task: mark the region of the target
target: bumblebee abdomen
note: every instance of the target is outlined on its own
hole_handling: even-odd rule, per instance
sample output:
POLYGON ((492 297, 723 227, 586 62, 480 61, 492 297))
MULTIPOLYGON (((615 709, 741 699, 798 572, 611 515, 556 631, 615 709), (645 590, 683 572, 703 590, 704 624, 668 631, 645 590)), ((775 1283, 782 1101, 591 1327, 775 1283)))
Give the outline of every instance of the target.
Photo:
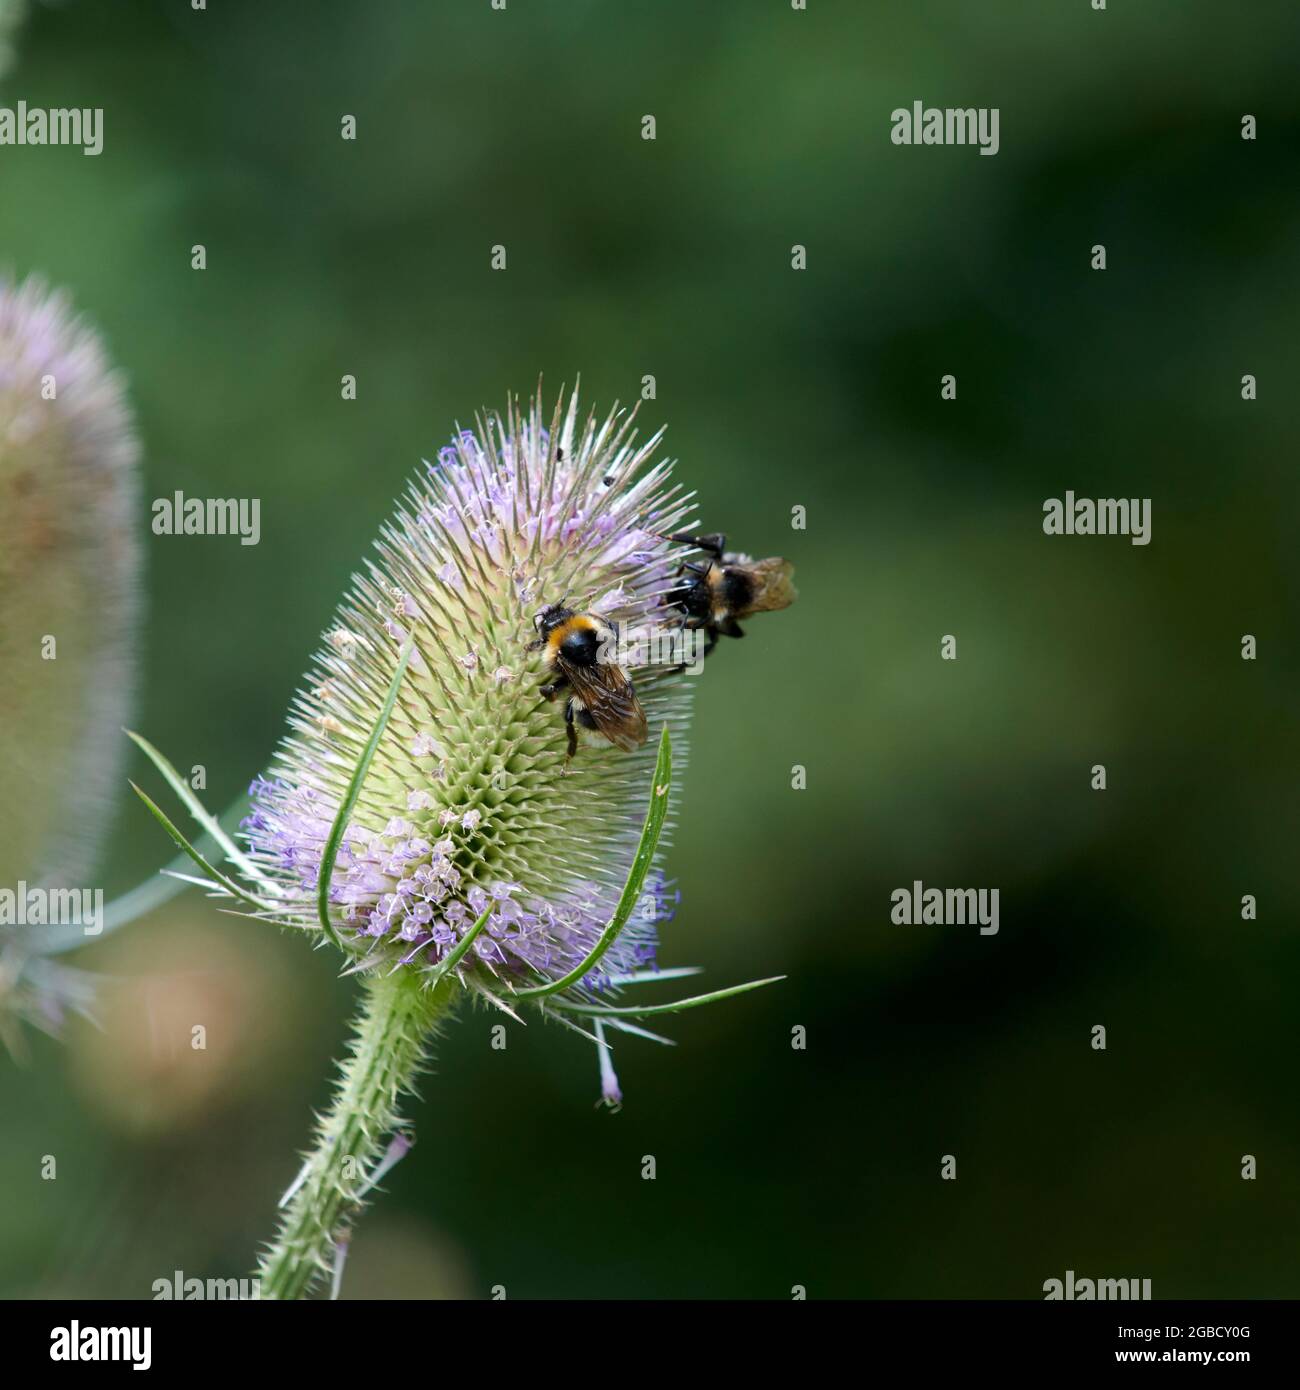
POLYGON ((754 580, 743 568, 728 566, 721 571, 721 579, 716 591, 721 606, 733 614, 744 615, 749 609, 753 601, 755 590, 754 580))

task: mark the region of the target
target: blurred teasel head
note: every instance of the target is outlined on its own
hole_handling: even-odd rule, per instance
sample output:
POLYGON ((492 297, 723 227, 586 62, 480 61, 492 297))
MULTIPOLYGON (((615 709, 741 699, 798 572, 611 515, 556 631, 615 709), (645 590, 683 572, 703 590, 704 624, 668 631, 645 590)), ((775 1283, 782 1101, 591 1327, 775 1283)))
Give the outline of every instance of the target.
POLYGON ((138 510, 137 444, 121 381, 112 371, 98 336, 74 315, 67 298, 31 278, 21 285, 0 274, 0 751, 7 793, 0 801, 0 887, 20 881, 51 886, 80 884, 93 867, 112 799, 117 797, 125 748, 119 731, 126 721, 133 688, 141 559, 138 510))
POLYGON ((0 78, 4 77, 13 59, 13 39, 22 16, 22 0, 0 0, 0 78))
POLYGON ((118 790, 124 750, 120 729, 128 713, 133 684, 141 549, 137 532, 137 446, 124 393, 96 335, 74 315, 66 298, 33 279, 20 285, 0 273, 0 759, 5 769, 5 793, 0 803, 0 1042, 21 1056, 21 1023, 55 1034, 71 1013, 88 1013, 94 978, 47 955, 84 939, 80 929, 52 925, 48 910, 33 923, 25 912, 29 891, 43 897, 86 888, 118 790))

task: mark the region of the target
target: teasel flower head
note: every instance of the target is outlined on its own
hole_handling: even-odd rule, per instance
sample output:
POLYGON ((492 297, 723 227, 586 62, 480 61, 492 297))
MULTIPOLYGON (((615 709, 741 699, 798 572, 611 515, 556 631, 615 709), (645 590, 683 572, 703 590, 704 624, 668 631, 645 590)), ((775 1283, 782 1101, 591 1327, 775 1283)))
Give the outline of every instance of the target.
MULTIPOLYGON (((405 971, 443 979, 510 1011, 520 995, 568 978, 589 958, 620 904, 652 797, 659 734, 668 728, 677 767, 683 766, 693 681, 661 657, 683 621, 670 596, 687 549, 666 537, 689 525, 693 506, 665 462, 651 463, 661 435, 637 444, 630 411, 580 418, 576 394, 545 420, 540 393, 525 413, 515 404, 458 433, 415 480, 376 543, 376 556, 353 582, 293 707, 290 730, 266 775, 252 785, 253 810, 243 826, 266 915, 324 940, 320 876, 333 830, 390 691, 395 697, 338 843, 328 887, 328 922, 358 972, 405 971), (653 735, 641 749, 627 753, 594 733, 568 759, 562 704, 539 693, 548 673, 529 645, 541 607, 558 603, 615 621, 626 648, 623 659, 653 735)), ((673 913, 667 881, 652 867, 626 922, 600 960, 548 997, 552 1002, 605 1000, 657 971, 657 925, 673 913)))
MULTIPOLYGON (((111 369, 98 336, 75 315, 67 297, 32 278, 21 284, 0 273, 0 755, 6 794, 0 798, 0 887, 14 893, 87 887, 119 789, 125 748, 120 732, 132 699, 139 618, 140 545, 136 438, 122 383, 111 369)), ((86 939, 78 927, 0 926, 0 1025, 11 1044, 20 1018, 51 1032, 70 1011, 85 1011, 88 976, 46 958, 86 939)))

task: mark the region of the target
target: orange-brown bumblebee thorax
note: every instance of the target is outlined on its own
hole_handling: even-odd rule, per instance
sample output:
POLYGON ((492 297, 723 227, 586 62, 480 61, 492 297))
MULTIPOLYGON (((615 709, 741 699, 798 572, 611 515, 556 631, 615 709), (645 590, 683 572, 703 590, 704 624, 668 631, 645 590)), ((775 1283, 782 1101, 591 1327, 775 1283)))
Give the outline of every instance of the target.
POLYGON ((576 614, 553 628, 547 636, 547 657, 553 659, 558 653, 565 640, 577 634, 585 632, 599 632, 600 626, 595 620, 585 614, 576 614))

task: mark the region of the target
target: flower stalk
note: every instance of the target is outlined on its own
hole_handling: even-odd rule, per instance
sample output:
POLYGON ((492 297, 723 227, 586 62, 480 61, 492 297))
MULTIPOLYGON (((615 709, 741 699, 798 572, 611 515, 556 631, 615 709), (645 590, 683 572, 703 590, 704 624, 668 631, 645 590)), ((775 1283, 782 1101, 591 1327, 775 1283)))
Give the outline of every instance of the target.
POLYGON ((352 1221, 360 1213, 373 1186, 369 1175, 384 1159, 392 1134, 401 1126, 397 1108, 402 1095, 411 1093, 435 1035, 458 991, 449 980, 426 989, 413 972, 400 971, 388 976, 367 976, 349 1055, 343 1063, 334 1099, 317 1124, 315 1145, 307 1156, 302 1178, 292 1191, 277 1236, 259 1264, 262 1299, 291 1300, 304 1297, 319 1278, 334 1275, 336 1246, 346 1241, 352 1221))

